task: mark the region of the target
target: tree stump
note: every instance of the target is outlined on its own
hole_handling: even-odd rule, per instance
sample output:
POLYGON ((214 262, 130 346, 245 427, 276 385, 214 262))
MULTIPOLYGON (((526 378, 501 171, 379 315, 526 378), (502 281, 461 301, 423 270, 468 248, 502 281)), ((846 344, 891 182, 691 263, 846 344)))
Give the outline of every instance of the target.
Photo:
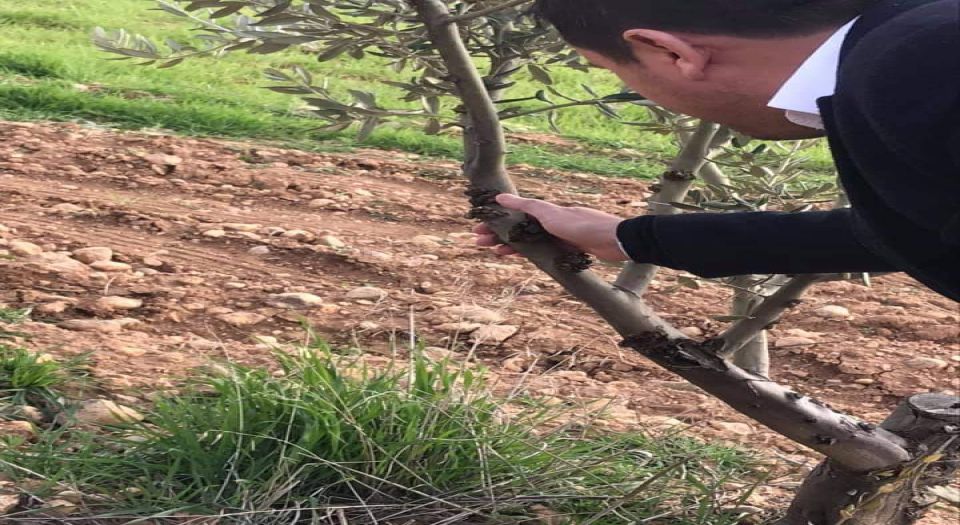
POLYGON ((891 439, 903 439, 912 456, 910 462, 867 473, 850 471, 834 461, 824 461, 808 477, 780 525, 910 525, 916 523, 937 499, 927 491, 932 487, 947 484, 960 467, 960 397, 937 394, 923 394, 909 398, 883 423, 878 431, 890 433, 891 439))

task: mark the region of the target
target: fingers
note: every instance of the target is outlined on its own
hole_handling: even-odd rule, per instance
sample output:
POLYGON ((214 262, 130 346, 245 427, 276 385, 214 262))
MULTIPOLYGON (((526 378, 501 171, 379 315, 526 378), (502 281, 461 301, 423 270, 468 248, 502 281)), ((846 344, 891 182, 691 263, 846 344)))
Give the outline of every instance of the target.
POLYGON ((480 235, 489 235, 494 234, 493 230, 485 223, 481 223, 474 227, 473 233, 480 235))
POLYGON ((524 198, 509 194, 501 194, 496 197, 497 202, 505 208, 523 212, 538 218, 541 218, 560 207, 542 200, 524 198))
POLYGON ((482 234, 477 237, 476 242, 477 245, 483 247, 491 247, 500 245, 502 243, 498 236, 494 234, 482 234))
POLYGON ((502 245, 494 249, 494 253, 501 256, 509 256, 518 254, 515 250, 506 245, 502 245))

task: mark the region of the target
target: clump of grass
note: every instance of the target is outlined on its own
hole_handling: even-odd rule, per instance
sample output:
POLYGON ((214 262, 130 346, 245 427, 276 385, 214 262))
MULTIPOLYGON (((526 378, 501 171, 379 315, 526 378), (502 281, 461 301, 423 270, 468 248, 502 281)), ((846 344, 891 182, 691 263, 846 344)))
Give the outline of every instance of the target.
POLYGON ((65 373, 59 364, 47 356, 19 348, 0 344, 0 416, 2 416, 4 405, 15 406, 20 405, 48 403, 60 397, 55 389, 65 381, 65 373))
POLYGON ((322 348, 278 357, 283 373, 279 378, 267 371, 230 365, 202 378, 182 395, 159 401, 143 423, 99 435, 74 429, 45 434, 32 448, 0 450, 0 471, 15 476, 27 471, 42 477, 52 486, 70 486, 90 496, 89 514, 160 519, 170 516, 219 516, 219 523, 271 524, 278 523, 432 523, 529 523, 548 513, 565 523, 615 524, 654 519, 677 524, 733 525, 738 517, 722 511, 721 486, 748 473, 749 461, 742 453, 677 437, 658 440, 639 435, 597 435, 579 426, 561 425, 551 430, 538 430, 551 415, 543 412, 504 417, 503 407, 486 393, 481 374, 414 356, 407 368, 377 372, 348 365, 322 348))

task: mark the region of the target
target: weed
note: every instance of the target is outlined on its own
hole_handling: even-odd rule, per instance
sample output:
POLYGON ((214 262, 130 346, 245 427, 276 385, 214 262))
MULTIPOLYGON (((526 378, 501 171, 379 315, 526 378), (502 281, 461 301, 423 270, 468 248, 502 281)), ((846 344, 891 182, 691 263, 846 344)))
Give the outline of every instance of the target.
POLYGON ((414 356, 407 367, 376 372, 335 356, 314 341, 315 350, 302 349, 293 355, 278 353, 281 377, 264 370, 227 365, 215 376, 208 374, 179 396, 159 401, 143 422, 109 434, 95 434, 74 429, 48 433, 28 448, 0 450, 0 469, 15 477, 29 471, 43 477, 49 485, 66 485, 92 496, 89 512, 119 517, 159 519, 170 514, 219 517, 221 523, 528 523, 545 510, 576 523, 608 524, 634 522, 658 516, 677 525, 733 525, 737 518, 721 510, 725 485, 748 474, 749 461, 741 452, 679 438, 654 439, 637 435, 599 435, 581 425, 548 424, 555 415, 542 410, 506 416, 505 408, 486 393, 482 373, 414 356))

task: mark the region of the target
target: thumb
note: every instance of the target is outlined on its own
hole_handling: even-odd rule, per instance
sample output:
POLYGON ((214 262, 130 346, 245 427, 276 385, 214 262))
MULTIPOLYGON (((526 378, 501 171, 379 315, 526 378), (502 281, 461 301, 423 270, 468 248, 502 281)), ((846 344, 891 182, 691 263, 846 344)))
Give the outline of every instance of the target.
POLYGON ((541 200, 524 198, 514 195, 505 193, 497 196, 496 199, 499 204, 505 208, 523 212, 539 218, 557 208, 557 206, 541 200))

